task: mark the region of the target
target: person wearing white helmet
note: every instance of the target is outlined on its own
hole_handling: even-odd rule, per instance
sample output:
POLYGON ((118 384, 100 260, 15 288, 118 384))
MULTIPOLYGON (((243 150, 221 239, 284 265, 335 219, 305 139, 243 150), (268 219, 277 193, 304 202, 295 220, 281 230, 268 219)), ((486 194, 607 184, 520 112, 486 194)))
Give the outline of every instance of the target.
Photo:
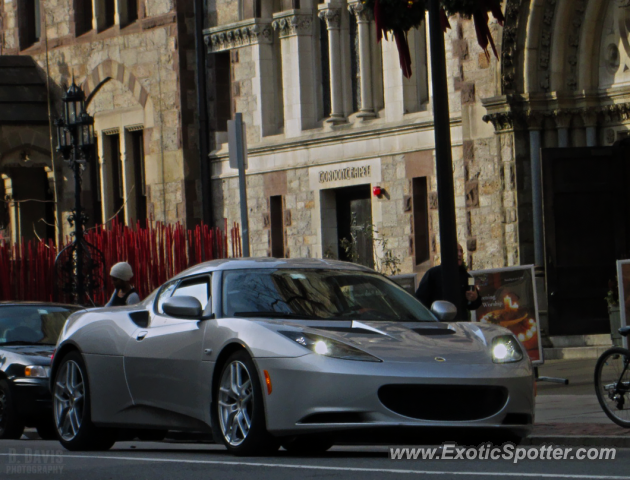
POLYGON ((140 298, 137 292, 130 282, 133 275, 132 267, 126 262, 120 262, 112 266, 110 273, 115 289, 110 301, 105 305, 109 307, 114 306, 122 306, 135 304, 140 302, 140 298))

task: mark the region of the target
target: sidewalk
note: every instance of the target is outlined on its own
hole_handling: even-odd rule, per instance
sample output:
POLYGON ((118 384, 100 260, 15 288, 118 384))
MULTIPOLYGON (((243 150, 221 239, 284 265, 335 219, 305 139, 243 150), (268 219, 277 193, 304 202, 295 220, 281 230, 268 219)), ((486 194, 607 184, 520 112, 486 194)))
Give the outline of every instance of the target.
POLYGON ((618 426, 607 417, 601 408, 595 395, 593 379, 596 359, 582 359, 580 360, 557 360, 547 361, 539 370, 539 376, 567 378, 570 382, 568 386, 546 382, 538 382, 538 394, 536 400, 536 414, 535 425, 532 435, 523 443, 534 445, 550 443, 574 446, 613 446, 621 448, 630 448, 630 430, 618 426))

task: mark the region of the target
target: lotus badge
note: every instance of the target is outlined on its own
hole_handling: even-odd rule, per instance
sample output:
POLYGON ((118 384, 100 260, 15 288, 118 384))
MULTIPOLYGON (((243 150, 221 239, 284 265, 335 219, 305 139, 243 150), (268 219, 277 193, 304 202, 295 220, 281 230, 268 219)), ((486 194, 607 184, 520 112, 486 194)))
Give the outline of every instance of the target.
POLYGON ((445 362, 446 360, 445 358, 441 357, 435 357, 435 361, 440 362, 445 362))

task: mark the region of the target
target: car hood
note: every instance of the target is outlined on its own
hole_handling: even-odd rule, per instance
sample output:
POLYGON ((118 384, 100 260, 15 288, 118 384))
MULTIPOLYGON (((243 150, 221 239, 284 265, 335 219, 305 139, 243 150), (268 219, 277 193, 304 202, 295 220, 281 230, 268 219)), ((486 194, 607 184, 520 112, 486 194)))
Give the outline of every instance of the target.
POLYGON ((491 350, 492 339, 499 335, 512 335, 508 329, 493 325, 483 325, 466 322, 457 323, 417 322, 412 323, 372 321, 356 321, 329 321, 275 321, 269 322, 274 330, 282 330, 283 326, 316 334, 335 339, 360 349, 385 361, 435 363, 437 356, 444 360, 437 361, 472 364, 483 364, 492 363, 491 350))
POLYGON ((51 361, 51 355, 53 354, 55 347, 54 345, 18 345, 14 346, 0 346, 0 357, 5 356, 21 356, 29 359, 30 363, 41 365, 50 365, 51 361))

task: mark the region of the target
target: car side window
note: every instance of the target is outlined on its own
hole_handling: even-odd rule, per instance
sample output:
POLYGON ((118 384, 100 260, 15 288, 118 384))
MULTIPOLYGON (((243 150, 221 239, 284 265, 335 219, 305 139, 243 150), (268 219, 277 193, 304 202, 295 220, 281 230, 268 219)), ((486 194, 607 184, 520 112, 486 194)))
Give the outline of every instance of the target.
POLYGON ((178 285, 172 296, 191 296, 198 299, 204 311, 210 298, 210 278, 204 274, 204 276, 192 278, 193 279, 184 280, 178 285))
POLYGON ((171 297, 176 286, 177 286, 178 280, 176 280, 164 285, 158 294, 156 301, 156 313, 163 314, 162 304, 171 297))

